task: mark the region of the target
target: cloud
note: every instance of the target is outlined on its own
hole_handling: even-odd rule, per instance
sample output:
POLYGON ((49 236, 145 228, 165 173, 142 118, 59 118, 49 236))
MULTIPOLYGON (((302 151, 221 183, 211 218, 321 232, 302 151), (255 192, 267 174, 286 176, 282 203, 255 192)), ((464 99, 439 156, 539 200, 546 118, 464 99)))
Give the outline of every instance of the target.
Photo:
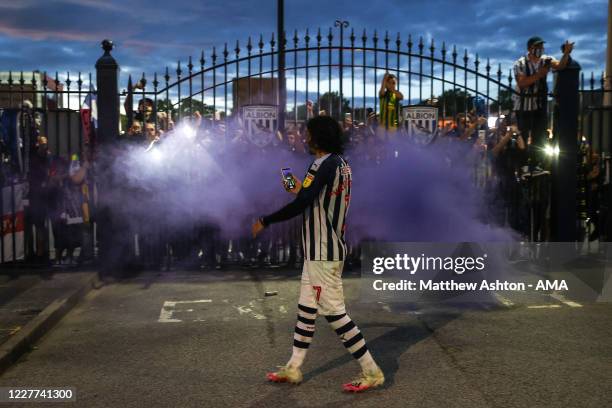
POLYGON ((11 37, 20 37, 35 40, 46 40, 51 39, 58 40, 81 41, 94 41, 102 36, 100 33, 51 30, 45 30, 33 28, 28 28, 12 27, 2 23, 0 23, 0 33, 4 34, 11 37))
MULTIPOLYGON (((198 60, 201 50, 205 51, 208 65, 212 46, 216 46, 218 55, 227 41, 231 55, 237 39, 242 49, 241 56, 246 54, 246 40, 250 35, 256 44, 262 32, 267 49, 271 35, 275 30, 275 2, 262 3, 245 0, 196 2, 185 0, 90 0, 15 0, 0 3, 0 42, 2 48, 3 69, 21 69, 25 65, 34 68, 53 70, 80 69, 91 70, 100 54, 99 42, 104 38, 111 38, 116 45, 113 54, 119 63, 150 75, 155 71, 162 73, 169 61, 185 61, 190 54, 198 60), (73 54, 61 50, 71 49, 73 54)), ((482 60, 490 59, 492 64, 503 63, 503 70, 525 51, 525 42, 531 35, 540 35, 547 40, 547 52, 559 56, 558 47, 567 37, 576 42, 576 58, 586 58, 581 62, 585 70, 603 71, 604 59, 599 57, 606 44, 607 2, 603 0, 538 1, 524 0, 505 2, 482 0, 469 2, 434 0, 419 5, 401 0, 382 0, 375 2, 360 0, 346 1, 310 0, 307 5, 296 0, 287 0, 285 22, 290 38, 296 28, 302 37, 308 27, 312 42, 319 26, 325 38, 328 29, 340 15, 351 23, 346 36, 354 29, 359 46, 363 29, 367 29, 368 45, 375 29, 379 32, 379 46, 384 46, 382 38, 388 29, 391 40, 390 48, 395 48, 395 38, 400 32, 402 49, 406 49, 407 36, 411 33, 415 42, 421 34, 426 40, 435 39, 437 57, 442 41, 450 50, 455 43, 459 50, 469 49, 471 58, 477 52, 482 60)))

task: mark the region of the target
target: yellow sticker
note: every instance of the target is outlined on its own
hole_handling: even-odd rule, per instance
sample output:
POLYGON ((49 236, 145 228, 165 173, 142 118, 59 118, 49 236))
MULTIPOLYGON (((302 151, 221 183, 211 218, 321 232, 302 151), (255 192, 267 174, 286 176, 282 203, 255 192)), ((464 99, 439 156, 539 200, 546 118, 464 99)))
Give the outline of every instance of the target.
POLYGON ((304 189, 305 188, 309 187, 311 185, 312 181, 314 178, 314 176, 313 176, 309 174, 309 176, 308 174, 304 180, 303 185, 304 189))

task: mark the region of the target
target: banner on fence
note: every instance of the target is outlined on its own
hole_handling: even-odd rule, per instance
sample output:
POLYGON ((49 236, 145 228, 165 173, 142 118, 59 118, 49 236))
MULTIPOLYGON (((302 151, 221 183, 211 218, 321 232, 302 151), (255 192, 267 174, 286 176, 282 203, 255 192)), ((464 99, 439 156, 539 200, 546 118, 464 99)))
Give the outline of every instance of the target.
POLYGON ((272 143, 278 128, 278 106, 272 105, 250 105, 242 107, 242 119, 244 124, 247 137, 252 143, 258 147, 264 147, 272 143))
POLYGON ((409 139, 417 144, 423 145, 431 143, 435 138, 438 132, 438 108, 434 106, 406 106, 402 108, 402 118, 403 128, 409 139))
POLYGON ((15 184, 12 189, 10 185, 2 188, 3 211, 2 218, 2 238, 3 244, 4 262, 24 259, 24 204, 23 200, 26 190, 26 183, 15 184))

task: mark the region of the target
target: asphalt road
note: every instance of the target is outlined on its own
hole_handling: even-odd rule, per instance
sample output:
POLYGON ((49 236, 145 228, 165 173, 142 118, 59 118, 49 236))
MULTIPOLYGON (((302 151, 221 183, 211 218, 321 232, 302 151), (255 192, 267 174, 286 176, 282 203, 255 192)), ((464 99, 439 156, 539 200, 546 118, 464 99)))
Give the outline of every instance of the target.
MULTIPOLYGON (((380 407, 612 407, 612 304, 577 304, 542 294, 528 303, 514 303, 510 295, 496 308, 464 310, 403 307, 382 303, 360 303, 357 276, 346 276, 345 283, 349 313, 362 330, 373 354, 387 375, 385 388, 358 395, 342 394, 340 386, 358 373, 358 367, 322 317, 318 319, 315 337, 304 366, 305 380, 300 386, 266 383, 265 372, 287 361, 290 354, 295 320, 298 279, 297 272, 222 271, 213 273, 168 272, 143 274, 127 281, 111 284, 93 291, 52 330, 44 336, 36 348, 0 377, 0 386, 41 387, 75 387, 77 402, 49 404, 70 407, 380 407), (279 291, 277 296, 264 297, 264 291, 279 291)), ((33 406, 27 402, 10 406, 33 406)))
POLYGON ((14 305, 8 309, 4 307, 22 293, 35 286, 41 279, 37 274, 24 274, 19 279, 15 278, 12 279, 11 276, 2 274, 0 277, 0 345, 10 338, 11 334, 30 319, 37 314, 41 310, 33 308, 29 304, 21 305, 14 305))

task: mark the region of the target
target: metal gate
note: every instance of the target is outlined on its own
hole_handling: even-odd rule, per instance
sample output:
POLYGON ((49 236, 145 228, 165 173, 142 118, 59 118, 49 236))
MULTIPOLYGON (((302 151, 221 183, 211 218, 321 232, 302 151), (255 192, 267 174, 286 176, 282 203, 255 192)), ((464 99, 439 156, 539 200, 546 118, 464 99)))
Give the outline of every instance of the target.
MULTIPOLYGON (((278 129, 285 134, 297 128, 311 115, 325 114, 355 126, 363 125, 380 110, 378 92, 383 74, 390 73, 397 77, 397 89, 405 95, 404 104, 434 107, 438 110, 438 126, 454 121, 458 114, 466 115, 471 111, 486 117, 498 117, 512 112, 512 96, 517 96, 510 67, 495 66, 478 55, 428 38, 355 30, 345 21, 338 20, 331 29, 285 35, 281 50, 274 36, 249 38, 246 44, 226 44, 182 61, 160 73, 144 73, 137 78, 128 77, 123 90, 117 96, 117 72, 109 79, 101 77, 99 68, 96 79, 80 73, 50 76, 45 72, 0 74, 0 111, 15 111, 21 136, 12 139, 19 147, 3 147, 2 186, 6 194, 1 201, 3 218, 1 262, 14 261, 33 255, 37 232, 25 214, 29 198, 22 199, 16 191, 16 186, 29 183, 30 160, 37 136, 44 135, 53 154, 69 160, 74 153, 93 159, 95 131, 93 100, 101 93, 114 93, 101 102, 105 110, 120 112, 113 99, 121 100, 125 108, 125 117, 120 124, 124 130, 137 120, 139 101, 145 106, 150 99, 154 114, 149 117, 157 129, 166 125, 162 121, 192 117, 199 111, 208 125, 215 126, 239 120, 242 109, 251 106, 278 106, 278 129), (19 235, 23 231, 23 257, 17 254, 19 235), (279 71, 278 54, 284 58, 284 68, 279 71), (97 81, 103 89, 93 90, 93 81, 97 81), (279 77, 286 79, 284 84, 279 82, 279 77)), ((599 193, 600 212, 604 211, 609 198, 609 136, 604 131, 610 127, 610 108, 605 106, 606 92, 602 77, 600 89, 592 74, 588 88, 582 78, 579 134, 601 155, 597 166, 603 176, 599 193)), ((89 173, 89 190, 94 191, 94 175, 89 173)), ((113 46, 105 42, 105 56, 109 57, 113 46)), ((111 122, 110 133, 116 133, 111 122)), ((230 126, 224 126, 226 136, 230 126)), ((550 105, 553 95, 548 95, 550 105)))

